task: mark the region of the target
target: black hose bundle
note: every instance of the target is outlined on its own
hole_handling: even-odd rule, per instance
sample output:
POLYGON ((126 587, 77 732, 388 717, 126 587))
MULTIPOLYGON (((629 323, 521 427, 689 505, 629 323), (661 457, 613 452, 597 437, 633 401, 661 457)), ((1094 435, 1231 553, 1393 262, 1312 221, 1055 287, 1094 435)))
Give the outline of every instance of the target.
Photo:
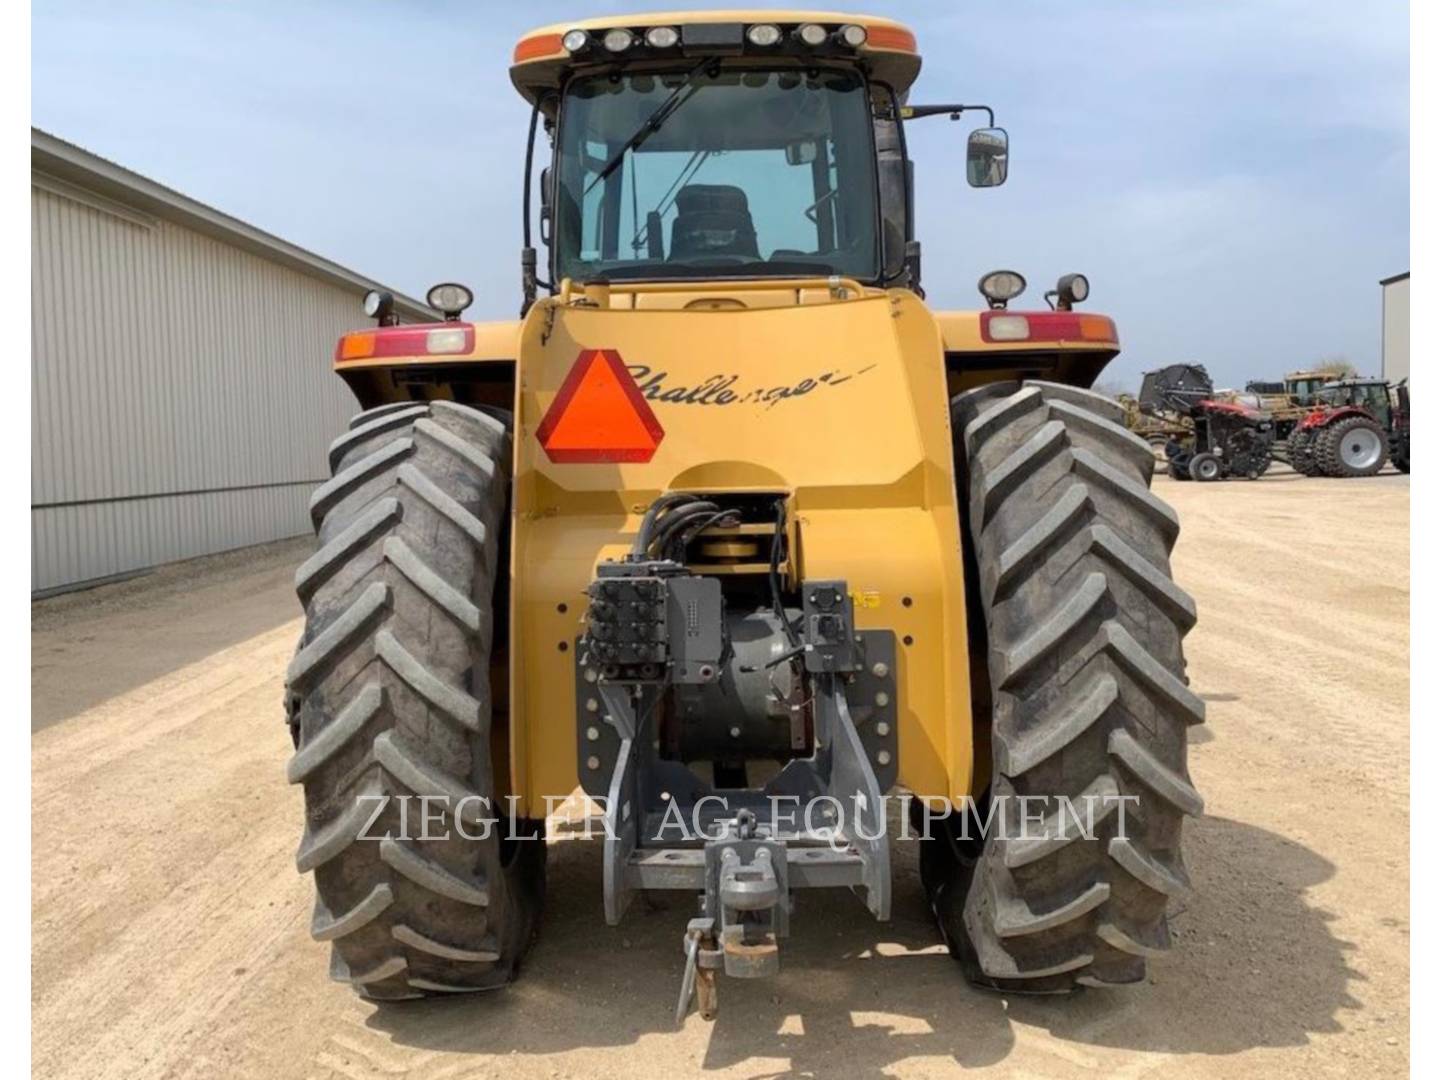
POLYGON ((689 493, 676 492, 661 496, 652 504, 643 517, 631 549, 631 559, 670 559, 683 563, 686 546, 701 532, 717 523, 732 524, 739 522, 736 511, 722 509, 715 503, 689 493))
POLYGON ((673 492, 662 496, 655 500, 647 510, 638 529, 631 551, 631 557, 641 559, 646 558, 651 540, 651 534, 658 518, 671 508, 681 503, 694 500, 694 496, 683 492, 673 492))
POLYGON ((674 543, 688 526, 695 524, 698 520, 709 516, 720 510, 716 503, 705 501, 699 501, 680 505, 665 515, 658 523, 655 530, 652 550, 658 558, 672 557, 674 543))
POLYGON ((708 515, 703 516, 693 525, 686 526, 672 543, 672 557, 679 561, 684 561, 685 554, 691 541, 704 531, 716 525, 723 527, 733 527, 739 524, 740 519, 737 513, 731 510, 718 510, 708 515))

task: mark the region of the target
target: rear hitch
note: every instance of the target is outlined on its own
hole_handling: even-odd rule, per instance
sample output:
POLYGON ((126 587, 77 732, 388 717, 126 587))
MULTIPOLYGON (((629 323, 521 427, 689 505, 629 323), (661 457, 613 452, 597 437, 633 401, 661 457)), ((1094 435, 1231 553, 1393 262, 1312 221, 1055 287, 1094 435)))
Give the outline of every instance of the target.
POLYGON ((735 978, 762 978, 777 975, 779 968, 778 938, 788 933, 789 893, 786 881, 786 853, 784 844, 766 836, 750 810, 743 809, 705 846, 706 886, 702 903, 705 916, 690 921, 684 941, 686 958, 675 1022, 682 1023, 693 998, 698 998, 702 1017, 712 1020, 718 1011, 717 970, 735 978))

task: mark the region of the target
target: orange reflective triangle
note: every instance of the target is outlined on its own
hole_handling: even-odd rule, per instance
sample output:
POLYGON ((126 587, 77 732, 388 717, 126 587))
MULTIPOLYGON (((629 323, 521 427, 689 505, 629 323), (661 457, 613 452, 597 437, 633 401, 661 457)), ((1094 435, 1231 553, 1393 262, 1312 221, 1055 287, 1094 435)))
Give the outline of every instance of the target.
POLYGON ((580 353, 537 429, 537 438, 550 460, 557 463, 649 462, 663 437, 664 430, 616 350, 585 350, 580 353))

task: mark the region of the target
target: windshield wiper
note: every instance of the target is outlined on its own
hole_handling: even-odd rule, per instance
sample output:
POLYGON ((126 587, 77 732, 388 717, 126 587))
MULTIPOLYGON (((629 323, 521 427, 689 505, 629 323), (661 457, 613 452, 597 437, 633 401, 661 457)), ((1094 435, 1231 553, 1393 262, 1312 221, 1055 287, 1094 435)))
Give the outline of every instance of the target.
POLYGON ((581 196, 587 195, 597 185, 608 178, 621 164, 626 154, 636 148, 655 132, 698 90, 697 79, 713 63, 713 59, 707 58, 690 71, 686 77, 625 142, 584 190, 581 196))

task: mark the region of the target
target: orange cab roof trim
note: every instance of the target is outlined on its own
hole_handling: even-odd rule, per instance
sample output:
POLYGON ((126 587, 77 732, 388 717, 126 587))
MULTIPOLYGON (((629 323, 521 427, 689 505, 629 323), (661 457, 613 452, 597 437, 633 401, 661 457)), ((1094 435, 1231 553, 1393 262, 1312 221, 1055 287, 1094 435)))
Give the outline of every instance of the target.
POLYGON ((765 23, 792 26, 814 23, 830 26, 859 25, 867 31, 867 41, 853 51, 856 57, 866 62, 872 78, 891 86, 903 99, 921 71, 922 60, 913 30, 896 21, 872 15, 790 10, 721 10, 653 13, 585 18, 538 28, 524 35, 515 46, 510 73, 511 81, 524 98, 532 104, 562 84, 566 74, 576 64, 593 62, 593 57, 575 58, 564 48, 563 37, 570 30, 583 30, 595 37, 611 28, 627 28, 642 38, 648 29, 659 26, 681 28, 693 25, 735 23, 746 25, 765 23))
POLYGON ((918 51, 917 41, 913 32, 902 26, 875 25, 867 28, 868 39, 866 44, 869 48, 893 50, 913 53, 918 51))
POLYGON ((720 10, 652 13, 587 18, 540 28, 523 37, 514 48, 513 63, 518 64, 564 54, 562 40, 565 32, 572 29, 592 31, 617 27, 644 29, 655 26, 677 26, 701 23, 794 23, 857 24, 867 29, 868 40, 861 50, 876 49, 917 53, 916 36, 909 28, 895 21, 878 16, 827 12, 784 10, 720 10))
POLYGON ((518 64, 533 60, 556 55, 564 52, 562 41, 563 35, 559 33, 542 33, 523 38, 515 46, 512 62, 518 64))

